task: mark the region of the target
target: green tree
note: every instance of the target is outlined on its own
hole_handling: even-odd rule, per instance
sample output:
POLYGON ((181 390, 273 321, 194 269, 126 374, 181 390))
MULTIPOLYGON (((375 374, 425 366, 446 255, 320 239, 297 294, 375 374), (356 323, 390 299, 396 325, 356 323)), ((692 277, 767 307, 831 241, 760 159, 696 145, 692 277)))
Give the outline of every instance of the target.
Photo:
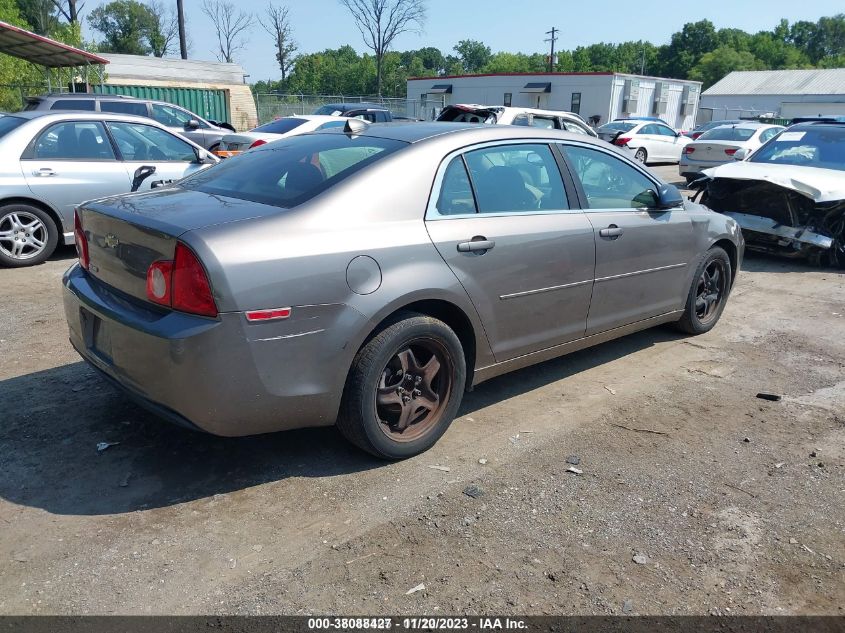
POLYGON ((113 0, 107 4, 96 8, 89 14, 88 19, 90 27, 103 35, 103 40, 98 45, 100 51, 108 52, 138 55, 147 55, 153 52, 153 47, 150 42, 150 36, 158 26, 157 18, 148 6, 136 0, 113 0))
POLYGON ((477 73, 489 62, 492 56, 491 49, 482 42, 473 40, 461 40, 455 45, 453 49, 457 54, 461 64, 463 72, 468 74, 477 73))
POLYGON ((680 78, 687 78, 691 69, 697 64, 701 56, 716 49, 719 45, 717 34, 713 23, 708 20, 702 20, 697 22, 685 24, 680 32, 673 34, 670 43, 663 53, 660 63, 660 74, 671 77, 680 78))
POLYGON ((765 65, 751 53, 746 51, 738 51, 726 46, 722 46, 713 51, 703 54, 695 66, 690 70, 689 78, 695 80, 703 82, 705 89, 711 86, 732 71, 755 70, 765 69, 765 65))

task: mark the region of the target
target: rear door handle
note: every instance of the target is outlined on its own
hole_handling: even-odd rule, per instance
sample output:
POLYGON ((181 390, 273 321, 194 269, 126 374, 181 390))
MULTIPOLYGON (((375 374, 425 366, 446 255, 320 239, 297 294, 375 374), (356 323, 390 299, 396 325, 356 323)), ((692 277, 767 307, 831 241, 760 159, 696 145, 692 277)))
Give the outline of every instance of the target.
POLYGON ((456 248, 460 252, 472 252, 487 251, 495 247, 495 242, 482 237, 474 237, 471 241, 458 243, 456 248))
POLYGON ((32 172, 34 176, 39 177, 52 177, 58 175, 53 169, 49 168, 41 168, 32 172))
POLYGON ((615 225, 611 225, 607 228, 599 230, 599 235, 602 237, 614 239, 617 238, 623 234, 623 229, 615 225))

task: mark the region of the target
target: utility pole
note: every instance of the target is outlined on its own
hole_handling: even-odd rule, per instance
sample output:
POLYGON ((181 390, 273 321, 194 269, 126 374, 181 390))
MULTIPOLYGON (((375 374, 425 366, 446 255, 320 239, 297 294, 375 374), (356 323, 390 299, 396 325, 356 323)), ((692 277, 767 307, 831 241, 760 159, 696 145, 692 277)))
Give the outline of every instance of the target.
POLYGON ((185 27, 185 22, 183 0, 177 0, 177 17, 180 46, 181 58, 184 59, 188 59, 188 55, 186 38, 185 27))
POLYGON ((645 65, 646 49, 644 45, 642 51, 641 75, 645 75, 645 65))
POLYGON ((554 72, 555 56, 555 42, 558 40, 557 35, 560 31, 553 26, 552 29, 544 34, 550 35, 550 38, 543 40, 550 43, 549 70, 550 73, 554 72))

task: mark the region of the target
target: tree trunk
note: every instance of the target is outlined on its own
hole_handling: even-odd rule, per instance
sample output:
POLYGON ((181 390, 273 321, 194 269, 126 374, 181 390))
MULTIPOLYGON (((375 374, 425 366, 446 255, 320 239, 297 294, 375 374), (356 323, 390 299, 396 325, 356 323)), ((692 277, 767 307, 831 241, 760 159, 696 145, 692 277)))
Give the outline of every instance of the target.
POLYGON ((177 11, 178 29, 180 45, 181 59, 188 59, 187 42, 186 40, 185 23, 183 0, 177 0, 177 11))
POLYGON ((382 67, 383 53, 376 55, 377 73, 377 93, 378 97, 382 97, 382 67))
POLYGON ((76 0, 69 0, 68 4, 69 6, 69 23, 74 24, 78 22, 78 13, 76 5, 76 0))

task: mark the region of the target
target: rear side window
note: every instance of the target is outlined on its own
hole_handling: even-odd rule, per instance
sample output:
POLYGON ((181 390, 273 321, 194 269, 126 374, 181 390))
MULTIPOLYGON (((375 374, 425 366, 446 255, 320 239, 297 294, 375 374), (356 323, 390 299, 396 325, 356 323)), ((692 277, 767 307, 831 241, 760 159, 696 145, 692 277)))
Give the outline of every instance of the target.
POLYGON ((12 116, 2 116, 0 119, 0 139, 4 136, 27 121, 24 119, 12 116))
POLYGON ((33 149, 32 158, 37 159, 70 160, 115 160, 114 152, 101 123, 88 121, 58 123, 49 127, 41 133, 36 141, 33 149))
POLYGON ((407 145, 400 141, 362 136, 351 138, 344 134, 297 135, 244 153, 183 180, 181 184, 185 188, 287 208, 301 204, 335 185, 351 175, 407 145))
POLYGON ((103 112, 107 112, 134 115, 145 117, 148 117, 147 105, 144 103, 121 101, 100 101, 100 110, 103 112))
POLYGON ((283 134, 291 131, 304 124, 307 120, 293 117, 287 117, 272 121, 263 125, 257 127, 252 131, 257 132, 276 134, 283 134))
POLYGON ((53 103, 50 109, 53 110, 65 110, 88 111, 95 111, 95 101, 86 99, 60 99, 53 103))

